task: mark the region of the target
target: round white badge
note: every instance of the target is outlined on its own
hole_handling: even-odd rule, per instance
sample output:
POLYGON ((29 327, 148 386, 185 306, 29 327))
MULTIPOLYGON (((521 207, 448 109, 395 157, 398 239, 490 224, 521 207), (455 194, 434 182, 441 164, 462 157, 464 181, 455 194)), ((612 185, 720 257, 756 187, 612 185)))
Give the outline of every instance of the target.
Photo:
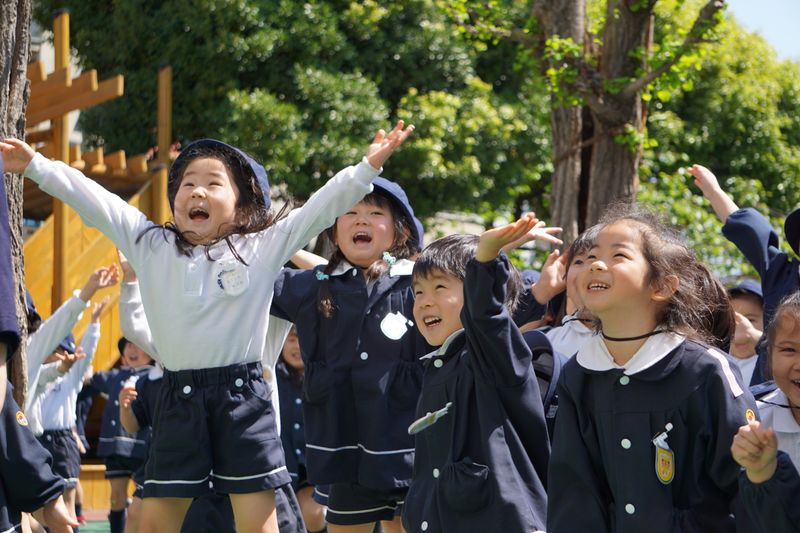
POLYGON ((234 259, 218 260, 214 266, 214 272, 218 286, 228 295, 233 296, 237 296, 245 292, 249 285, 248 271, 242 263, 234 259))
POLYGON ((382 320, 380 326, 381 330, 386 337, 392 340, 397 340, 401 339, 408 329, 407 320, 403 314, 399 312, 387 314, 382 320))

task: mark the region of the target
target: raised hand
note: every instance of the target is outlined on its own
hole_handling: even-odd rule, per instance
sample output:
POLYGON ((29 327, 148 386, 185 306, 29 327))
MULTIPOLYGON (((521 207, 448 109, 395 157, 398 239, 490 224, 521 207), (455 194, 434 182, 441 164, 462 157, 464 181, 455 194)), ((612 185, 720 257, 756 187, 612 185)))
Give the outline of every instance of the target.
POLYGON ((85 285, 82 289, 79 296, 84 302, 89 302, 97 290, 109 287, 115 284, 119 281, 119 270, 116 264, 113 264, 108 267, 102 267, 95 270, 90 276, 85 285))
POLYGON ((130 408, 131 404, 138 396, 135 386, 124 386, 120 391, 118 399, 120 406, 126 409, 130 408))
POLYGON ((562 231, 562 228, 558 227, 547 227, 544 221, 539 220, 530 231, 515 241, 510 243, 503 247, 502 251, 508 252, 509 251, 519 247, 524 244, 533 240, 542 240, 551 244, 558 245, 563 244, 563 241, 554 236, 562 231))
POLYGON ((373 168, 380 169, 392 154, 410 135, 414 130, 414 126, 410 125, 404 129, 404 121, 399 120, 393 130, 387 135, 383 129, 379 130, 367 150, 366 156, 369 163, 373 168))
POLYGON ((106 295, 106 297, 102 299, 99 303, 94 304, 92 311, 91 318, 91 322, 95 323, 99 322, 99 319, 103 311, 110 301, 110 297, 106 295))
POLYGON ((553 250, 548 256, 541 270, 539 279, 531 288, 532 294, 539 304, 545 304, 555 296, 566 289, 566 275, 567 255, 562 255, 559 250, 553 250))
POLYGON ((506 246, 519 240, 528 234, 539 222, 534 213, 528 213, 515 222, 497 228, 493 228, 485 231, 481 234, 476 252, 476 259, 481 262, 487 262, 493 260, 506 246))
POLYGON ((707 168, 703 166, 695 164, 688 168, 689 173, 694 177, 694 183, 706 197, 711 193, 721 188, 715 175, 707 168))
POLYGON ((21 173, 25 170, 35 154, 35 151, 26 143, 20 140, 12 138, 5 138, 0 144, 0 151, 2 154, 5 170, 6 172, 17 173, 21 173))
POLYGON ((56 353, 56 356, 59 360, 58 371, 63 374, 67 373, 74 365, 78 361, 85 358, 86 354, 82 347, 78 347, 75 353, 68 353, 64 354, 56 353))
POLYGON ((137 281, 137 276, 135 271, 123 253, 117 248, 118 259, 119 258, 120 267, 122 271, 122 283, 132 283, 137 281))
POLYGON ((746 425, 740 427, 732 442, 731 451, 734 460, 745 469, 748 479, 753 483, 762 483, 772 478, 777 466, 777 440, 773 428, 762 428, 759 421, 753 421, 746 425))

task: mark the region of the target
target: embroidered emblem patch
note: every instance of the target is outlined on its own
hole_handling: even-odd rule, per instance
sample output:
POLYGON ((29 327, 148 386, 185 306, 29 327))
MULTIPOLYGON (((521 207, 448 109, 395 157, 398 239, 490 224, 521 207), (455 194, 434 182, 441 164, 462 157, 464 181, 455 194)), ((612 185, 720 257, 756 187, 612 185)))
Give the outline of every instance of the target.
POLYGON ((655 469, 657 477, 662 484, 668 484, 673 481, 675 470, 675 460, 674 453, 670 448, 667 439, 668 433, 673 427, 672 423, 667 423, 664 431, 655 436, 652 441, 656 449, 655 460, 655 469))
POLYGON ((745 418, 748 423, 756 420, 755 412, 751 409, 747 409, 745 413, 745 418))
POLYGON ((408 329, 407 320, 403 314, 398 311, 398 312, 387 314, 382 320, 380 324, 381 330, 386 337, 392 340, 397 340, 401 339, 408 329))
POLYGON ((16 419, 18 423, 22 426, 28 426, 28 422, 27 419, 22 411, 17 411, 16 415, 16 419))
POLYGON ((237 296, 243 293, 249 285, 248 273, 246 267, 240 262, 234 259, 216 261, 214 268, 214 272, 218 286, 228 295, 233 296, 237 296))

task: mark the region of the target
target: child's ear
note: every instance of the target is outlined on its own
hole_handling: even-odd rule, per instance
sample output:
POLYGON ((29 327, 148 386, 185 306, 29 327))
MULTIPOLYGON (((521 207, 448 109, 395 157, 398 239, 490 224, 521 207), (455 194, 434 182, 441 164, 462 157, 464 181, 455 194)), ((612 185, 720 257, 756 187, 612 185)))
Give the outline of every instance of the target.
POLYGON ((654 288, 651 297, 652 300, 656 302, 663 302, 669 300, 674 295, 678 288, 680 283, 679 278, 674 275, 668 275, 660 282, 658 286, 654 288))

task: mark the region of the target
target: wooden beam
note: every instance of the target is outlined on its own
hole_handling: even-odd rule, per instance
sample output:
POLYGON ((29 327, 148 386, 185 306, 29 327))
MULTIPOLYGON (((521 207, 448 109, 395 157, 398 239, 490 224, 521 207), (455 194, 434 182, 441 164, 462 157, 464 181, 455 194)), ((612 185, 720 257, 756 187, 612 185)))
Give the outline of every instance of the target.
POLYGON ((27 67, 26 78, 32 82, 40 82, 45 80, 47 76, 44 63, 41 61, 37 61, 28 63, 27 67))
POLYGON ((31 89, 31 98, 38 97, 49 92, 61 90, 65 87, 69 87, 72 83, 71 66, 69 64, 65 67, 54 71, 48 74, 46 79, 38 82, 31 82, 30 91, 31 89))
POLYGON ((152 209, 152 220, 159 224, 166 222, 169 218, 170 214, 167 195, 168 167, 170 163, 170 149, 172 137, 172 67, 164 66, 159 70, 158 79, 158 160, 160 166, 153 176, 151 193, 152 209))
POLYGON ((121 74, 100 82, 96 91, 90 92, 85 92, 73 98, 61 101, 52 106, 45 109, 35 110, 28 109, 26 117, 29 124, 34 124, 73 111, 81 110, 107 101, 123 95, 124 91, 124 80, 121 74))
POLYGON ((45 157, 49 159, 55 159, 55 144, 51 142, 47 142, 36 149, 36 151, 40 153, 45 157))
POLYGON ((84 153, 83 155, 83 159, 87 164, 88 166, 92 166, 100 164, 104 164, 104 150, 101 146, 95 149, 84 153))
POLYGON ((37 91, 32 88, 30 101, 28 107, 37 110, 51 107, 64 100, 73 99, 85 94, 96 91, 98 87, 97 74, 96 70, 90 70, 71 80, 72 84, 51 84, 45 90, 37 91))
POLYGON ((74 144, 69 146, 69 159, 72 163, 82 159, 81 148, 80 144, 74 144))
POLYGON ((54 133, 52 128, 43 129, 30 131, 26 131, 26 137, 25 139, 27 143, 32 145, 34 144, 46 142, 52 142, 54 133))
POLYGON ((124 150, 119 150, 105 156, 106 165, 112 170, 126 170, 126 158, 124 150))
POLYGON ((146 156, 142 154, 127 159, 126 161, 129 174, 136 175, 146 174, 148 171, 148 165, 146 156))
MULTIPOLYGON (((51 304, 51 312, 55 312, 58 307, 69 298, 67 249, 69 234, 67 205, 53 198, 52 210, 54 219, 53 248, 53 280, 51 304)), ((54 157, 69 164, 68 119, 67 114, 71 109, 67 107, 38 120, 27 119, 29 124, 34 124, 43 120, 52 119, 54 132, 54 157)), ((69 64, 70 54, 69 11, 61 11, 54 20, 54 32, 55 66, 56 70, 67 68, 69 64)))

